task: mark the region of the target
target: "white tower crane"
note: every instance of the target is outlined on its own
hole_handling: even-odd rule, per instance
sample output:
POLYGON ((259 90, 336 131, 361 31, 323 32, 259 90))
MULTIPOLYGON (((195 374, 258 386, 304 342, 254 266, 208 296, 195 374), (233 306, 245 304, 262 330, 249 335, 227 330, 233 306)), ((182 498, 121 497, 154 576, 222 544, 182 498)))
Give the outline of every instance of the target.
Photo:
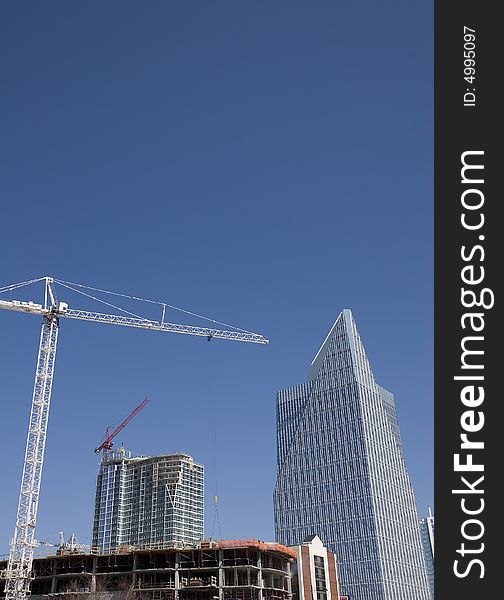
MULTIPOLYGON (((147 319, 105 302, 109 306, 121 310, 124 315, 116 315, 73 309, 67 303, 58 301, 55 290, 56 283, 93 299, 103 301, 76 288, 106 292, 77 284, 70 284, 48 276, 0 288, 0 293, 9 292, 40 281, 45 281, 45 292, 44 305, 15 300, 0 300, 0 309, 10 310, 43 316, 31 409, 14 535, 11 541, 8 564, 2 575, 6 579, 5 600, 24 600, 30 593, 30 582, 32 577, 33 550, 37 543, 34 536, 36 523, 50 403, 60 318, 74 319, 160 331, 216 338, 263 344, 269 341, 261 335, 233 327, 227 330, 184 325, 165 322, 167 304, 150 301, 163 307, 160 321, 147 319)), ((106 293, 138 300, 143 299, 110 292, 106 293)))

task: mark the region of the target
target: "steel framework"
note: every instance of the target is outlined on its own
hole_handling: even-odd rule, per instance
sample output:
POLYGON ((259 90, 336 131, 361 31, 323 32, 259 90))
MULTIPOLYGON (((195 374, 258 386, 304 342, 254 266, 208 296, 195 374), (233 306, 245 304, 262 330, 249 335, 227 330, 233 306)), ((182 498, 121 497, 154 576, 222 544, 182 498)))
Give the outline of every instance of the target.
MULTIPOLYGON (((29 595, 32 576, 33 550, 38 545, 34 538, 36 523, 48 420, 60 318, 76 319, 99 323, 119 325, 158 331, 203 336, 210 340, 216 338, 263 344, 267 344, 268 340, 261 335, 237 329, 225 330, 164 322, 166 303, 153 302, 164 307, 160 321, 150 320, 128 313, 124 315, 106 314, 69 308, 67 304, 57 300, 54 286, 55 280, 49 276, 33 280, 0 288, 0 293, 9 292, 40 281, 45 281, 44 305, 15 300, 8 301, 0 300, 0 309, 38 315, 42 316, 42 324, 31 410, 14 535, 11 541, 8 563, 3 575, 6 580, 5 593, 5 600, 23 600, 29 595)), ((137 300, 143 300, 138 298, 110 292, 105 292, 137 300)), ((70 289, 82 293, 63 282, 58 282, 70 289)), ((84 292, 88 297, 100 300, 84 292)), ((105 302, 109 307, 114 305, 105 302)), ((82 288, 87 286, 76 285, 82 288)))
POLYGON ((33 558, 33 549, 37 544, 34 537, 36 523, 47 428, 59 327, 58 316, 54 315, 44 315, 41 330, 39 348, 26 446, 14 534, 10 544, 10 552, 5 576, 6 580, 5 591, 7 600, 23 598, 29 593, 33 558))

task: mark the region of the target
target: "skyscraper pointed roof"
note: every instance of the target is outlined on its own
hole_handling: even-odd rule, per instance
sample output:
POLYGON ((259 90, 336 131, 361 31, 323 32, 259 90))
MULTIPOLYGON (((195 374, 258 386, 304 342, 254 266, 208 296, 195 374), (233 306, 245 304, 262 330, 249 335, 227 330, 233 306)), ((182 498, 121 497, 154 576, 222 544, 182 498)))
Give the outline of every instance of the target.
POLYGON ((347 329, 349 340, 352 340, 351 330, 350 325, 352 321, 353 317, 352 313, 350 309, 344 309, 339 315, 332 326, 320 348, 314 358, 311 364, 308 376, 309 381, 314 380, 317 376, 327 353, 330 347, 333 338, 337 331, 341 321, 343 321, 347 329))

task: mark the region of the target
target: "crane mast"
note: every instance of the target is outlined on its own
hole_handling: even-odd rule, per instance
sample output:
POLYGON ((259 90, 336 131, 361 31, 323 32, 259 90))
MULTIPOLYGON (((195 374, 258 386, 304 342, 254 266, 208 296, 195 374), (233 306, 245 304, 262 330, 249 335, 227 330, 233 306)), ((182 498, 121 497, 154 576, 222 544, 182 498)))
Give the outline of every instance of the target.
MULTIPOLYGON (((10 544, 10 551, 7 567, 2 574, 6 580, 5 589, 5 600, 24 600, 30 593, 34 548, 39 544, 35 539, 35 533, 46 438, 59 328, 60 317, 152 330, 201 336, 211 339, 216 338, 264 344, 269 343, 262 335, 237 329, 223 330, 164 322, 166 305, 162 304, 163 310, 160 322, 132 315, 113 315, 70 308, 65 302, 58 302, 54 286, 55 280, 49 276, 38 279, 0 288, 0 293, 7 292, 41 281, 45 282, 44 305, 14 300, 8 301, 0 300, 0 309, 22 312, 42 316, 42 324, 30 415, 14 534, 10 544)), ((134 410, 134 415, 145 404, 147 400, 134 410)))
POLYGON ((44 315, 41 330, 29 425, 26 446, 14 534, 10 544, 10 552, 5 576, 6 580, 5 590, 6 600, 24 599, 29 593, 33 558, 33 548, 37 545, 34 538, 36 523, 45 446, 54 369, 59 327, 57 314, 44 315))

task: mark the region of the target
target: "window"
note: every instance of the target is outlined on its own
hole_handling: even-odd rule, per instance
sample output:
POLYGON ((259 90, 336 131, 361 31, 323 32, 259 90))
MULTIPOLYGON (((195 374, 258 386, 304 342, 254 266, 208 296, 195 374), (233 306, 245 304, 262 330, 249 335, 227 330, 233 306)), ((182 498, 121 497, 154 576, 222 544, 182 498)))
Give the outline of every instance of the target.
POLYGON ((325 571, 324 558, 320 556, 314 556, 314 570, 315 578, 316 596, 317 600, 327 600, 327 593, 325 571))

